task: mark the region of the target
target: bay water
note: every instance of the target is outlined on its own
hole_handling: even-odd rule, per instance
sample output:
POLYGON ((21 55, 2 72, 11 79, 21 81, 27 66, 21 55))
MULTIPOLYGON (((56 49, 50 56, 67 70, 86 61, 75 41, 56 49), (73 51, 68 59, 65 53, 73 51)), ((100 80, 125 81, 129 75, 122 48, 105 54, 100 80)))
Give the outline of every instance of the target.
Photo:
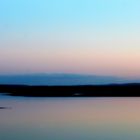
POLYGON ((0 107, 8 107, 4 109, 0 109, 0 140, 53 140, 140 140, 140 98, 110 98, 78 98, 80 97, 72 98, 46 98, 20 97, 0 96, 0 107))

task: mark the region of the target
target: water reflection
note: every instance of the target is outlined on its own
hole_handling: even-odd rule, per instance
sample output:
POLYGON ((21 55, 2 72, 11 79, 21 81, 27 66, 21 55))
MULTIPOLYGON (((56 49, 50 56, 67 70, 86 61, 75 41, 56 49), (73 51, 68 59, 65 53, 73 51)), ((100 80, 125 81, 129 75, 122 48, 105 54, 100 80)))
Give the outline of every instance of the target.
POLYGON ((39 140, 70 140, 74 139, 85 140, 113 140, 111 139, 120 140, 139 140, 140 138, 139 129, 140 131, 140 109, 139 111, 140 103, 140 98, 23 98, 11 97, 7 98, 0 98, 0 106, 11 106, 13 110, 0 110, 0 140, 9 140, 13 139, 22 140, 32 140, 30 139, 39 140))

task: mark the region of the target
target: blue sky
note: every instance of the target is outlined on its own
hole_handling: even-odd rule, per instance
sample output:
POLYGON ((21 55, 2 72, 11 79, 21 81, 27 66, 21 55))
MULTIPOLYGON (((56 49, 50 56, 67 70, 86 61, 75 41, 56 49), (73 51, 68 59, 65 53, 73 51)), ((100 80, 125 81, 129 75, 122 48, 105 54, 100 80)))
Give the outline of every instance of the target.
POLYGON ((140 10, 139 8, 140 2, 136 0, 19 0, 6 0, 0 2, 0 17, 2 21, 1 26, 11 25, 14 28, 22 27, 23 28, 36 25, 38 29, 38 24, 43 25, 43 27, 50 28, 54 26, 61 25, 70 26, 71 24, 74 26, 81 24, 86 24, 88 25, 93 24, 90 26, 101 24, 103 25, 108 23, 109 24, 116 23, 116 25, 120 23, 123 27, 127 22, 130 22, 126 24, 136 24, 136 22, 140 22, 139 16, 140 10))
POLYGON ((103 26, 107 24, 110 26, 114 26, 121 25, 123 26, 127 24, 131 25, 135 25, 139 23, 140 21, 139 16, 140 10, 139 8, 140 2, 136 0, 19 0, 6 0, 0 2, 0 18, 1 22, 0 24, 3 29, 7 28, 22 29, 27 30, 33 26, 35 28, 40 28, 44 30, 52 29, 55 25, 55 29, 56 27, 71 26, 90 26, 94 26, 98 27, 103 26))
POLYGON ((139 39, 140 35, 140 7, 139 9, 140 1, 136 0, 6 0, 0 2, 0 58, 0 73, 41 73, 58 73, 77 73, 98 74, 105 75, 138 76, 140 68, 138 61, 140 58, 140 43, 139 39))

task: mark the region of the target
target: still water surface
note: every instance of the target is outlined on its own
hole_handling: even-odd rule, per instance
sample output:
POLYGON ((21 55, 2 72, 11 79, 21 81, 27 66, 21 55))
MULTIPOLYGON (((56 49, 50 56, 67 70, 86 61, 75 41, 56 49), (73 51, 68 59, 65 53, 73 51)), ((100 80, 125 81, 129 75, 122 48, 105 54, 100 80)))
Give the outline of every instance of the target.
POLYGON ((6 97, 2 96, 4 97, 0 97, 0 106, 12 107, 9 109, 0 109, 0 140, 62 140, 140 140, 140 98, 34 98, 12 97, 6 97))

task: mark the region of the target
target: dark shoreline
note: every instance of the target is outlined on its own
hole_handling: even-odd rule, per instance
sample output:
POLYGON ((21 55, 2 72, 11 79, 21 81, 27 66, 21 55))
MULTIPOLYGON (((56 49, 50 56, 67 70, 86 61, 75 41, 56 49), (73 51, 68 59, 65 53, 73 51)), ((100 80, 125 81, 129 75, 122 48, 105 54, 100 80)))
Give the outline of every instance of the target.
POLYGON ((113 84, 111 85, 92 85, 74 86, 37 86, 19 85, 0 85, 0 93, 4 93, 11 96, 16 96, 35 97, 140 97, 140 84, 113 84))

